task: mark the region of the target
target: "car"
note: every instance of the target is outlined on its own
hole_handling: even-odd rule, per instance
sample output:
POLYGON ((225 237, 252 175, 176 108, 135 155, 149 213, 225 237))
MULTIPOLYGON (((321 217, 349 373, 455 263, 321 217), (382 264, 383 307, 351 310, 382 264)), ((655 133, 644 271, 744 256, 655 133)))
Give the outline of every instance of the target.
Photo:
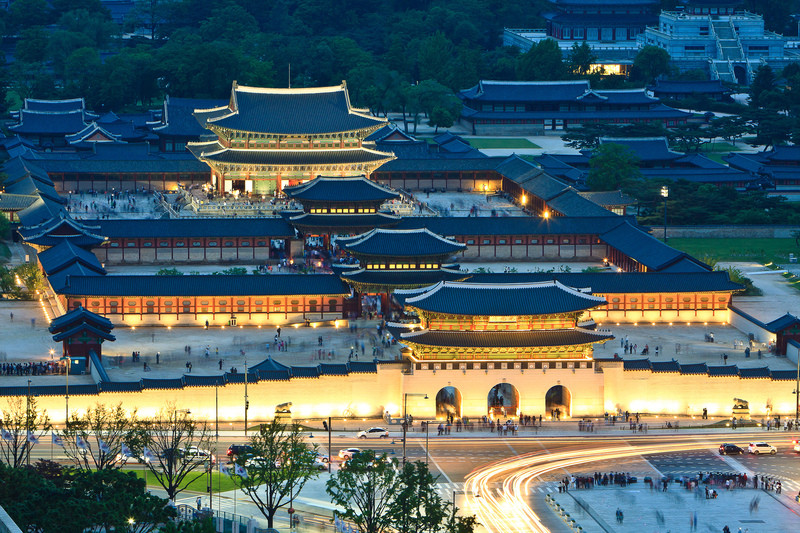
POLYGON ((340 459, 347 460, 352 459, 356 455, 362 451, 358 448, 346 448, 348 449, 343 449, 339 451, 338 456, 340 459))
POLYGON ((179 448, 179 456, 184 459, 200 459, 204 460, 210 458, 212 463, 216 462, 216 457, 209 450, 201 449, 196 446, 189 446, 188 448, 179 448))
POLYGON ((330 458, 326 455, 316 450, 314 451, 316 460, 326 463, 330 462, 330 458))
POLYGON ((357 437, 361 439, 374 438, 389 438, 389 433, 387 429, 379 427, 373 427, 364 431, 358 432, 357 437))
POLYGON ((800 440, 794 440, 793 443, 793 450, 796 452, 800 453, 800 440))
POLYGON ((321 458, 317 457, 314 461, 312 465, 312 468, 322 471, 324 471, 328 470, 329 461, 323 461, 321 458))
POLYGON ((235 459, 241 456, 247 457, 251 457, 255 455, 255 451, 253 447, 249 445, 235 444, 231 444, 228 449, 226 453, 229 458, 235 459))
POLYGON ((724 443, 719 446, 719 451, 720 455, 727 455, 736 454, 740 455, 744 453, 744 450, 740 447, 734 444, 728 443, 724 443))
POLYGON ((773 446, 765 442, 751 442, 748 447, 748 452, 751 454, 758 455, 763 453, 767 453, 773 455, 777 453, 777 449, 773 446))

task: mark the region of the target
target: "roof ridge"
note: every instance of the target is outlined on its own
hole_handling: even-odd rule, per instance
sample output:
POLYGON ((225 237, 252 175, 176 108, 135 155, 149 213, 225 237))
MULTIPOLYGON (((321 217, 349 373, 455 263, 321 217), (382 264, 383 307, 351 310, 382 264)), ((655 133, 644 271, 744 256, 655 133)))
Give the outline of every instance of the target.
POLYGON ((235 91, 258 94, 322 94, 342 91, 342 92, 346 91, 346 86, 340 83, 340 85, 300 88, 276 88, 236 85, 235 91))

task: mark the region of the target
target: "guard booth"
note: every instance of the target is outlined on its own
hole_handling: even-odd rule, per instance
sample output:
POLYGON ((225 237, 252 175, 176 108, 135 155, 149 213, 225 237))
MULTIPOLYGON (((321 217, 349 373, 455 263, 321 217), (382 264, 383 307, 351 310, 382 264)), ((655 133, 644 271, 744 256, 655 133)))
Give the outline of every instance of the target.
POLYGON ((90 353, 93 352, 97 355, 98 361, 102 361, 102 344, 106 341, 115 341, 115 336, 110 333, 114 327, 110 320, 80 306, 65 314, 56 318, 51 322, 49 330, 53 335, 53 341, 62 342, 62 357, 70 362, 69 374, 84 374, 89 372, 90 353))

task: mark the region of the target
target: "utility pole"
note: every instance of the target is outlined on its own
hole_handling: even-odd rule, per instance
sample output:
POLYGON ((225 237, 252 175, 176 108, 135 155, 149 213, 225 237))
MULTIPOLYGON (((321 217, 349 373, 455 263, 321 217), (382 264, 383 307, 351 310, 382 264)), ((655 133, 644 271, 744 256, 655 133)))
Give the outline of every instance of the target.
POLYGON ((332 419, 329 415, 328 420, 328 451, 329 455, 328 460, 328 473, 331 474, 332 454, 332 419))
POLYGON ((30 378, 27 382, 26 411, 26 436, 25 434, 26 458, 27 466, 30 467, 30 440, 28 439, 28 435, 31 431, 30 409, 31 389, 31 381, 30 378))
POLYGON ((245 394, 244 417, 244 429, 245 437, 247 437, 248 421, 248 411, 249 407, 248 392, 248 378, 247 374, 248 374, 247 360, 246 357, 244 362, 245 372, 245 394))
POLYGON ((219 412, 218 391, 219 383, 217 382, 215 389, 215 436, 218 442, 219 434, 219 412))

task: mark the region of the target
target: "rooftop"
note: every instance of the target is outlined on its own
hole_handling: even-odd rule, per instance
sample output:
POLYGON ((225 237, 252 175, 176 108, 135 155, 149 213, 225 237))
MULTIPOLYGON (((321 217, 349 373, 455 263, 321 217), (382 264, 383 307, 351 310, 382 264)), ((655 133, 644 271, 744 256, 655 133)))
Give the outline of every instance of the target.
POLYGON ((376 228, 364 234, 337 241, 342 248, 356 255, 395 257, 416 257, 453 255, 466 249, 466 245, 446 238, 433 232, 426 228, 416 229, 392 229, 376 228))
POLYGON ((398 198, 400 194, 363 176, 349 177, 329 177, 319 176, 305 183, 296 186, 283 188, 283 192, 289 197, 298 201, 351 203, 360 202, 382 202, 398 198))

